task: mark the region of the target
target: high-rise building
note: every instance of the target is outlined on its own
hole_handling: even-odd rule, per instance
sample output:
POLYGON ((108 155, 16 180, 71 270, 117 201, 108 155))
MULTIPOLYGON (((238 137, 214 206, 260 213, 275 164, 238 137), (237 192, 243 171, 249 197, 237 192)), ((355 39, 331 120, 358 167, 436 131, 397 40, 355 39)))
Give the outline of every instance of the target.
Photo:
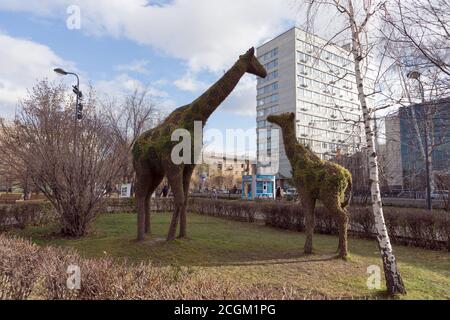
POLYGON ((388 150, 386 156, 388 163, 388 181, 389 185, 395 188, 410 190, 424 190, 425 186, 425 162, 423 153, 425 137, 425 126, 427 126, 428 140, 431 157, 431 167, 433 174, 445 173, 450 171, 450 98, 428 102, 425 104, 417 104, 400 108, 397 112, 386 119, 386 145, 388 150))
MULTIPOLYGON (((270 156, 274 153, 279 153, 279 172, 266 172, 273 169, 259 166, 259 172, 269 174, 278 174, 279 178, 291 178, 291 167, 285 153, 281 135, 279 143, 273 142, 270 132, 271 124, 266 121, 268 115, 289 112, 296 113, 297 129, 297 136, 300 142, 308 146, 323 159, 332 159, 338 154, 354 154, 362 149, 364 142, 361 121, 361 111, 358 99, 354 71, 354 65, 351 60, 351 53, 342 47, 328 43, 324 40, 297 28, 293 28, 264 44, 257 49, 257 57, 267 70, 268 76, 264 79, 259 79, 257 86, 257 117, 258 139, 257 148, 259 157, 270 156)), ((366 86, 373 86, 370 76, 374 70, 367 69, 365 80, 366 86)), ((370 97, 369 104, 374 103, 370 97)))

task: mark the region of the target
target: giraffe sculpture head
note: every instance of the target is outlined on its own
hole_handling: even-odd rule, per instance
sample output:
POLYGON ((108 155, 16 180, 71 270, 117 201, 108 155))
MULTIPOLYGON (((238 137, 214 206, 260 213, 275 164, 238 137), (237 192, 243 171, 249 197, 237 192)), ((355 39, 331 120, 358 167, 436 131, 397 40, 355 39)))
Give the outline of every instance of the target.
POLYGON ((290 127, 294 124, 295 120, 295 114, 293 113, 282 113, 284 114, 276 115, 270 115, 267 119, 269 122, 277 125, 281 127, 282 128, 286 128, 290 127))
POLYGON ((255 50, 252 46, 252 48, 248 50, 245 54, 240 56, 241 60, 245 61, 247 68, 246 72, 258 76, 262 78, 264 78, 267 76, 267 72, 264 67, 258 60, 255 56, 255 50))

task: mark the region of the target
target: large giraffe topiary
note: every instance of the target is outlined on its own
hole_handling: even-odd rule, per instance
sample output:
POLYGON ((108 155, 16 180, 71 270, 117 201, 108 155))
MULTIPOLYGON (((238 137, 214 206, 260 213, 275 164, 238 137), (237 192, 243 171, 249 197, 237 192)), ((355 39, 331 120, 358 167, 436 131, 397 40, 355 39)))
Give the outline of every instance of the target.
POLYGON ((346 169, 337 164, 328 161, 322 160, 313 152, 307 147, 298 142, 295 129, 296 123, 294 113, 284 113, 286 114, 268 116, 267 120, 281 127, 286 154, 292 166, 292 179, 299 193, 303 205, 306 209, 305 219, 306 239, 304 250, 306 254, 312 253, 312 238, 315 224, 314 217, 314 213, 316 201, 320 200, 323 204, 336 219, 339 227, 339 245, 338 247, 339 257, 345 258, 348 254, 347 249, 347 237, 348 215, 346 208, 350 202, 351 194, 352 178, 350 172, 346 169))
POLYGON ((172 150, 176 143, 171 141, 172 132, 177 129, 185 129, 190 132, 192 145, 194 145, 194 121, 201 121, 203 127, 210 116, 234 89, 244 74, 248 73, 265 78, 268 73, 254 55, 255 51, 252 47, 248 52, 241 56, 231 69, 225 73, 223 77, 197 99, 190 104, 177 109, 165 119, 163 123, 141 135, 137 140, 133 148, 133 162, 136 173, 136 204, 138 219, 138 240, 143 240, 146 233, 150 233, 150 216, 149 203, 151 195, 161 182, 164 176, 166 176, 174 196, 174 210, 167 238, 168 242, 175 238, 178 223, 180 219, 180 228, 179 237, 184 238, 187 234, 186 229, 187 225, 186 208, 190 181, 196 162, 192 159, 191 163, 174 164, 171 158, 172 150))

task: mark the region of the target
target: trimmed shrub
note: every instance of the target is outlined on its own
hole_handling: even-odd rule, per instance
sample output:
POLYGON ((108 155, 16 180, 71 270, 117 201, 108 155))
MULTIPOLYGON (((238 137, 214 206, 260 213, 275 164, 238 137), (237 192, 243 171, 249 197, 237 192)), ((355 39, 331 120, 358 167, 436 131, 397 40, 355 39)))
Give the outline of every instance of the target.
POLYGON ((263 207, 264 219, 265 224, 273 227, 303 232, 305 227, 304 222, 304 211, 298 206, 293 206, 287 203, 269 202, 263 203, 258 204, 263 207))
POLYGON ((25 228, 31 225, 42 225, 54 220, 56 216, 51 204, 49 202, 33 201, 28 202, 18 202, 14 204, 0 205, 0 231, 4 231, 11 228, 25 228))
POLYGON ((157 267, 148 263, 134 264, 108 257, 93 259, 82 258, 75 250, 50 247, 39 247, 25 240, 10 238, 0 235, 0 299, 28 299, 69 300, 73 299, 86 300, 108 300, 113 299, 132 300, 145 299, 196 300, 213 299, 220 300, 229 299, 233 300, 244 299, 252 300, 257 299, 326 299, 322 294, 307 291, 299 292, 287 284, 283 286, 242 284, 240 281, 222 278, 218 282, 216 277, 203 270, 181 267, 157 267), (67 286, 68 275, 67 270, 69 265, 75 265, 80 268, 81 278, 80 289, 70 290, 67 286))

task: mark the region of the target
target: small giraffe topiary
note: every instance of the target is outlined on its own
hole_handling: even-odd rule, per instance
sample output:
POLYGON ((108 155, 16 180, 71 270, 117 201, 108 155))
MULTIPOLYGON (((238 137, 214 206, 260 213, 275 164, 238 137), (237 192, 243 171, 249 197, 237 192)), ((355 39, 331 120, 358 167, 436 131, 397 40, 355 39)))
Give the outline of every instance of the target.
POLYGON ((338 247, 339 257, 344 258, 348 255, 347 246, 347 237, 348 215, 346 208, 349 204, 351 197, 351 193, 352 179, 351 174, 348 170, 337 164, 323 160, 319 157, 307 147, 298 142, 295 129, 296 123, 294 113, 286 113, 279 115, 271 115, 266 119, 270 122, 276 124, 282 129, 282 133, 286 154, 292 167, 292 180, 296 187, 301 198, 301 200, 306 209, 305 219, 306 235, 306 240, 304 250, 306 254, 312 254, 312 238, 315 226, 314 213, 316 202, 319 199, 323 204, 336 219, 339 227, 339 245, 338 247))
POLYGON ((133 163, 136 173, 136 204, 138 216, 138 240, 144 240, 145 234, 150 232, 150 216, 149 203, 151 195, 164 178, 166 176, 174 196, 174 211, 167 239, 169 241, 175 238, 178 221, 180 219, 180 230, 179 237, 183 238, 187 236, 186 226, 187 228, 186 208, 191 177, 196 163, 195 159, 191 159, 191 163, 174 164, 171 158, 172 150, 177 143, 170 140, 175 129, 187 129, 191 135, 191 145, 194 146, 194 121, 201 121, 203 128, 210 116, 234 89, 246 72, 263 78, 267 77, 267 72, 254 55, 255 51, 252 47, 248 52, 241 56, 231 69, 225 73, 223 77, 197 99, 190 104, 177 109, 171 114, 158 126, 146 132, 139 137, 133 147, 133 163))

